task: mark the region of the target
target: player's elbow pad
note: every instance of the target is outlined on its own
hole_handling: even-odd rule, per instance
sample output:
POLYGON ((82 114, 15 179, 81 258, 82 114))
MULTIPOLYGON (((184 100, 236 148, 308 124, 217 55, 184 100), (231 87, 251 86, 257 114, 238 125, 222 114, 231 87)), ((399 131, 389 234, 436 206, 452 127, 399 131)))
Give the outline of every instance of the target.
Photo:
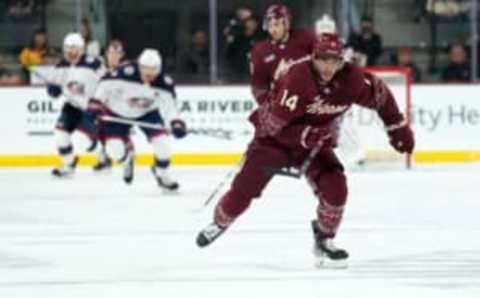
POLYGON ((62 89, 60 85, 54 84, 48 84, 47 86, 47 90, 48 94, 52 97, 57 98, 62 94, 62 89))

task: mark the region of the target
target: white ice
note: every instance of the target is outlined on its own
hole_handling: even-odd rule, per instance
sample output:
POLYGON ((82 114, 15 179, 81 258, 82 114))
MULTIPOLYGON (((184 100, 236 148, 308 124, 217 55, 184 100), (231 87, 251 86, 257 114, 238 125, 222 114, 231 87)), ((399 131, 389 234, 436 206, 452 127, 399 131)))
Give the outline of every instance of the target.
POLYGON ((54 180, 49 175, 49 169, 0 169, 0 297, 4 298, 151 297, 257 297, 293 297, 297 298, 320 297, 436 297, 480 297, 480 166, 476 165, 464 166, 447 166, 419 167, 413 170, 370 171, 349 173, 350 197, 343 223, 336 242, 350 251, 349 269, 343 270, 320 270, 315 267, 311 251, 312 239, 309 222, 315 214, 316 201, 305 182, 286 178, 276 178, 264 194, 229 230, 210 247, 199 249, 194 244, 196 233, 211 221, 212 205, 205 209, 199 209, 212 190, 231 168, 225 167, 175 167, 172 174, 182 183, 180 195, 163 195, 146 168, 138 168, 133 186, 123 185, 118 168, 109 175, 93 175, 90 169, 81 168, 72 180, 54 180))

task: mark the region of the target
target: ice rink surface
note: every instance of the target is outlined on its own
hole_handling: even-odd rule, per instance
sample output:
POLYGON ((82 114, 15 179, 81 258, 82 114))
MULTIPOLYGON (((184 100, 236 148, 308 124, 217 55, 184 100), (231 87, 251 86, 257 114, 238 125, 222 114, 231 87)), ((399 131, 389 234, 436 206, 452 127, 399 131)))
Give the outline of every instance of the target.
POLYGON ((48 169, 0 169, 0 297, 4 298, 151 297, 243 297, 296 297, 390 297, 449 297, 480 297, 480 165, 419 167, 409 172, 404 170, 372 171, 349 173, 350 196, 337 244, 350 252, 349 268, 344 270, 320 270, 314 267, 310 221, 315 213, 316 200, 305 182, 286 178, 276 178, 264 194, 215 244, 204 249, 197 248, 194 242, 197 232, 211 221, 212 205, 205 209, 199 209, 212 190, 231 168, 225 167, 175 167, 172 174, 181 182, 181 194, 165 196, 156 186, 148 168, 138 168, 133 186, 124 185, 118 168, 108 175, 94 175, 90 169, 81 168, 71 180, 53 180, 48 169))

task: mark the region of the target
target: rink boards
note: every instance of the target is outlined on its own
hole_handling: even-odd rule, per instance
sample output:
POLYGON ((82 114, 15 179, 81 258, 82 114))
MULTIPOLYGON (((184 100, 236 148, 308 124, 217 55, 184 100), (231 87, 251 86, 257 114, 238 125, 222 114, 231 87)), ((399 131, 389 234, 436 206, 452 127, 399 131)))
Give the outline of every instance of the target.
MULTIPOLYGON (((237 162, 249 141, 253 128, 247 121, 248 116, 255 107, 248 86, 177 86, 178 106, 189 127, 198 132, 180 141, 173 140, 173 164, 233 164, 237 162)), ((478 137, 480 117, 480 85, 414 85, 412 89, 411 119, 417 142, 416 151, 413 157, 415 162, 459 162, 480 160, 480 141, 478 137)), ((50 100, 43 87, 1 87, 0 97, 4 104, 0 112, 0 123, 2 140, 0 148, 0 166, 48 166, 58 163, 53 134, 53 128, 61 106, 61 100, 50 100)), ((359 140, 369 156, 379 156, 391 152, 383 129, 376 116, 368 110, 355 108, 346 115, 345 121, 354 128, 359 140)), ((150 164, 152 160, 151 149, 142 133, 135 130, 133 136, 139 164, 150 164)), ((81 164, 93 164, 94 158, 90 155, 82 155, 81 164)), ((404 103, 399 101, 399 106, 404 107, 404 103)))

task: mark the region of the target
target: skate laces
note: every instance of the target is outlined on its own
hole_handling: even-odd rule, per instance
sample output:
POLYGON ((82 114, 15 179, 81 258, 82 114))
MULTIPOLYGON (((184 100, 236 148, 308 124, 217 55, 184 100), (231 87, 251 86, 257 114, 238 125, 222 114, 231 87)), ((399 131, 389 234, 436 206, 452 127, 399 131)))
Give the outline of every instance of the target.
POLYGON ((335 244, 331 238, 328 238, 322 241, 322 242, 325 248, 326 248, 331 251, 336 251, 340 250, 335 244))
POLYGON ((74 168, 74 165, 72 164, 64 164, 62 165, 58 168, 57 168, 60 172, 64 173, 68 173, 73 172, 74 168))
POLYGON ((176 183, 170 176, 167 171, 159 171, 156 167, 155 170, 155 175, 160 179, 161 179, 164 184, 170 185, 176 183))

